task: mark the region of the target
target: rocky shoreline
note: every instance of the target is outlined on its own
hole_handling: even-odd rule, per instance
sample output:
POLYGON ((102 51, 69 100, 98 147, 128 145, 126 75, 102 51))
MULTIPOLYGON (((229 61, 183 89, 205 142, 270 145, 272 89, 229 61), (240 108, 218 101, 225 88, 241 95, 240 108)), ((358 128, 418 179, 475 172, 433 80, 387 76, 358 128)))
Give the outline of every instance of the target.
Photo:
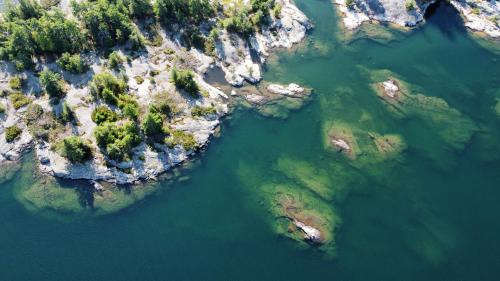
MULTIPOLYGON (((353 31, 360 27, 363 23, 371 21, 389 23, 399 27, 413 27, 425 21, 424 16, 428 8, 438 2, 435 0, 384 0, 380 1, 366 0, 334 0, 342 17, 344 27, 348 30, 353 31)), ((483 33, 492 38, 500 38, 500 3, 494 0, 488 1, 456 0, 450 0, 449 2, 460 14, 464 21, 466 27, 475 32, 483 33)))
MULTIPOLYGON (((46 96, 40 96, 41 87, 34 71, 17 72, 10 62, 2 62, 0 66, 0 90, 9 90, 9 82, 14 77, 21 77, 24 82, 23 89, 31 104, 37 104, 46 112, 60 113, 64 104, 73 111, 76 122, 61 128, 58 137, 77 135, 91 144, 93 156, 91 160, 81 163, 72 163, 53 148, 55 144, 35 138, 29 132, 25 116, 28 105, 15 109, 12 100, 5 96, 0 97, 0 103, 6 110, 0 117, 0 166, 5 167, 20 160, 23 154, 34 149, 39 169, 44 174, 69 179, 83 179, 95 181, 105 181, 120 184, 134 183, 143 180, 154 180, 161 174, 186 160, 199 149, 205 147, 217 130, 222 118, 229 113, 233 97, 206 82, 202 75, 216 65, 223 69, 227 82, 234 86, 242 86, 245 82, 256 83, 261 80, 261 68, 270 52, 273 48, 288 48, 304 39, 306 33, 312 26, 306 16, 289 0, 279 0, 281 11, 278 17, 273 17, 269 25, 245 40, 236 34, 221 29, 215 47, 215 56, 209 56, 193 48, 187 51, 173 34, 161 31, 162 42, 160 46, 147 46, 145 51, 138 53, 129 52, 124 46, 115 48, 117 52, 130 59, 123 66, 122 72, 128 77, 127 84, 130 94, 136 98, 142 112, 157 101, 157 96, 164 92, 173 93, 170 98, 174 100, 178 111, 170 126, 172 130, 184 132, 193 135, 197 149, 188 149, 179 144, 171 147, 161 143, 148 144, 144 141, 132 149, 131 157, 125 161, 118 162, 111 159, 100 151, 93 136, 96 125, 91 118, 92 111, 100 105, 99 101, 89 99, 89 83, 94 75, 108 71, 106 67, 109 62, 100 58, 94 53, 86 54, 86 58, 90 63, 90 69, 84 73, 75 75, 62 70, 56 63, 38 63, 36 69, 49 69, 62 75, 68 86, 65 98, 54 105, 46 96), (202 95, 198 98, 190 98, 178 92, 170 79, 171 70, 179 66, 194 70, 194 79, 199 86, 202 95), (13 141, 6 141, 7 127, 17 125, 23 132, 13 141), (213 108, 212 113, 199 116, 192 114, 195 108, 213 108)), ((289 96, 305 90, 299 86, 291 83, 291 86, 269 85, 272 99, 267 96, 261 100, 274 100, 279 96, 289 96)), ((112 70, 113 75, 119 75, 117 71, 112 70)))

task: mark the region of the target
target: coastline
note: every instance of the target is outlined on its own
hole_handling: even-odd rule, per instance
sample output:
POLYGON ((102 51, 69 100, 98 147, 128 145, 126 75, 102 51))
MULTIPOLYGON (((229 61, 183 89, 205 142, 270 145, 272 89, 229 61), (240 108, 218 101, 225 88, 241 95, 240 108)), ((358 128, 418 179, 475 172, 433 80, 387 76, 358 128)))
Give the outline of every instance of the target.
MULTIPOLYGON (((92 136, 96 126, 90 118, 91 112, 100 104, 87 99, 88 83, 95 74, 106 72, 106 63, 94 53, 86 54, 91 63, 90 70, 80 75, 74 75, 61 70, 55 63, 39 64, 37 68, 47 68, 61 73, 70 86, 64 101, 74 112, 77 123, 61 129, 61 136, 76 134, 92 143, 94 157, 90 160, 83 163, 71 163, 56 151, 53 143, 33 138, 29 133, 23 117, 27 107, 14 110, 6 97, 0 98, 0 102, 9 109, 3 118, 7 119, 0 127, 0 165, 18 162, 22 155, 34 149, 40 172, 46 175, 68 179, 114 182, 118 184, 137 183, 144 180, 155 180, 161 174, 182 163, 208 144, 211 138, 217 130, 222 118, 228 114, 233 97, 205 82, 203 74, 215 66, 221 67, 230 86, 240 87, 245 83, 257 84, 261 81, 261 68, 269 54, 280 48, 290 48, 303 41, 312 25, 304 14, 290 0, 282 0, 281 16, 260 32, 248 39, 249 45, 236 35, 221 31, 220 39, 216 45, 216 57, 210 57, 195 49, 186 50, 174 35, 161 31, 162 42, 161 46, 148 46, 146 52, 136 53, 127 51, 125 46, 120 46, 114 49, 126 57, 132 57, 120 72, 112 70, 113 75, 119 75, 122 70, 129 78, 127 84, 130 93, 137 97, 142 112, 156 101, 154 96, 164 92, 177 93, 172 97, 180 108, 178 116, 172 120, 171 129, 192 134, 196 143, 196 149, 186 149, 180 145, 172 147, 157 143, 153 145, 143 142, 132 149, 132 156, 130 160, 119 162, 111 160, 105 155, 101 154, 92 136), (198 99, 185 98, 177 91, 169 79, 171 70, 179 65, 195 71, 195 80, 205 93, 198 99), (21 124, 23 134, 13 142, 5 142, 5 127, 21 124), (195 108, 214 108, 215 112, 206 116, 194 117, 191 112, 195 108), (252 51, 257 51, 258 61, 253 61, 252 51), (140 81, 134 77, 150 77, 140 81), (274 35, 270 29, 279 30, 274 35)), ((60 112, 63 102, 53 105, 47 99, 38 97, 41 89, 34 72, 26 71, 21 73, 33 104, 39 105, 46 111, 60 112)), ((10 63, 3 63, 2 68, 2 89, 6 89, 11 78, 19 74, 10 63)), ((252 98, 260 100, 259 104, 285 97, 287 93, 271 93, 266 97, 259 97, 257 91, 252 98)))

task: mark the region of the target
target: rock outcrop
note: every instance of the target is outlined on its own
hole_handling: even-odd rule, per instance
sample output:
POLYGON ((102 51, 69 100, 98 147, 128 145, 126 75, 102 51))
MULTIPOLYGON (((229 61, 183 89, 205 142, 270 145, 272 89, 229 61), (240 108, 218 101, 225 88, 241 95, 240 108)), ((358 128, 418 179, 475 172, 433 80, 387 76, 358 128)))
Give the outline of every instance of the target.
MULTIPOLYGON (((343 19, 343 23, 346 29, 350 30, 354 30, 360 26, 364 22, 371 21, 386 22, 405 27, 412 27, 424 21, 424 17, 426 10, 437 0, 355 0, 351 1, 341 0, 334 0, 343 19)), ((449 3, 455 7, 465 21, 465 25, 473 31, 482 32, 493 38, 500 38, 500 3, 495 0, 485 1, 463 0, 450 0, 449 3)))
POLYGON ((224 31, 220 35, 220 39, 216 46, 217 63, 224 71, 226 80, 232 85, 237 86, 241 86, 244 81, 255 83, 261 80, 261 66, 265 61, 271 50, 275 48, 290 48, 295 44, 304 39, 308 30, 312 28, 312 25, 306 16, 295 6, 291 0, 277 0, 276 2, 281 4, 282 8, 278 18, 273 18, 270 24, 258 33, 251 36, 248 40, 244 40, 238 36, 224 31))

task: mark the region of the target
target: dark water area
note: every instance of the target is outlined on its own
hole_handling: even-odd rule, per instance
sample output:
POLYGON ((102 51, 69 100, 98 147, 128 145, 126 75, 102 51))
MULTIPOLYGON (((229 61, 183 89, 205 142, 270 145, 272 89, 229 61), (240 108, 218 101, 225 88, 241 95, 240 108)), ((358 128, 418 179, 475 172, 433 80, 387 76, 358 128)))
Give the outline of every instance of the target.
MULTIPOLYGON (((82 202, 88 195, 74 190, 72 183, 35 182, 33 164, 28 161, 11 179, 0 184, 0 280, 382 280, 498 280, 500 275, 500 93, 500 56, 481 46, 463 27, 455 11, 443 3, 427 17, 427 23, 411 33, 375 29, 366 32, 379 37, 374 40, 359 32, 350 42, 340 30, 338 16, 329 0, 301 0, 296 3, 315 22, 315 29, 303 45, 291 51, 281 51, 269 61, 264 79, 284 83, 295 82, 315 89, 312 101, 302 108, 290 113, 287 119, 266 118, 247 110, 239 110, 222 125, 221 137, 214 140, 191 169, 180 172, 190 177, 175 181, 165 180, 156 185, 136 191, 118 190, 107 205, 96 199, 94 211, 82 202), (269 205, 276 193, 268 186, 278 184, 297 190, 306 186, 316 189, 307 206, 335 222, 331 247, 326 251, 288 238, 276 229, 277 220, 269 205), (382 77, 397 77, 414 95, 421 94, 421 99, 410 97, 404 107, 395 113, 378 96, 372 85, 382 77), (325 134, 331 127, 352 130, 362 153, 351 159, 325 146, 325 134), (405 142, 405 149, 392 157, 381 156, 369 149, 363 139, 368 135, 392 135, 405 142), (58 205, 59 211, 50 210, 47 200, 58 205), (121 205, 131 205, 117 212, 108 211, 121 205)), ((216 72, 211 79, 220 80, 216 72)))

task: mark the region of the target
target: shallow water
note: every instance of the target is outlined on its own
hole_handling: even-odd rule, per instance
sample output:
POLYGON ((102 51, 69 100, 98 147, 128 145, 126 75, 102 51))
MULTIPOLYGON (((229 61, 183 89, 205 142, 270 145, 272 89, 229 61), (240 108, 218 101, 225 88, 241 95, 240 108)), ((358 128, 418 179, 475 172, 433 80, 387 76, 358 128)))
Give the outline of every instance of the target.
POLYGON ((92 203, 81 189, 70 189, 75 183, 56 183, 56 188, 66 187, 62 193, 51 193, 51 182, 43 182, 46 197, 30 202, 57 202, 61 210, 54 212, 46 209, 47 205, 34 205, 25 200, 34 186, 33 168, 28 164, 10 180, 0 184, 0 280, 303 280, 307 279, 366 280, 497 280, 500 273, 500 208, 500 116, 495 109, 500 93, 500 57, 482 47, 468 35, 452 9, 442 6, 430 17, 426 25, 409 34, 371 29, 369 33, 378 35, 378 40, 368 40, 359 33, 351 43, 339 31, 335 11, 328 0, 299 0, 298 4, 315 22, 316 28, 304 45, 291 52, 282 51, 270 61, 265 76, 268 81, 295 82, 314 88, 314 98, 306 106, 289 114, 287 120, 266 118, 250 111, 239 110, 222 126, 222 138, 214 140, 191 170, 180 172, 190 179, 161 182, 159 188, 149 187, 138 193, 117 190, 115 204, 92 203), (268 187, 274 184, 303 191, 312 209, 331 218, 329 226, 333 226, 331 248, 315 248, 280 235, 272 205, 277 191, 268 187), (415 106, 397 115, 379 98, 371 85, 381 73, 388 73, 406 83, 413 93, 435 98, 427 107, 415 106), (333 125, 351 130, 361 152, 353 159, 325 145, 325 134, 333 125), (367 132, 383 135, 397 135, 405 142, 407 149, 393 156, 378 155, 366 139, 367 132), (104 215, 106 208, 115 209, 134 199, 140 201, 118 212, 104 215), (447 102, 445 107, 433 107, 437 99, 447 102))

